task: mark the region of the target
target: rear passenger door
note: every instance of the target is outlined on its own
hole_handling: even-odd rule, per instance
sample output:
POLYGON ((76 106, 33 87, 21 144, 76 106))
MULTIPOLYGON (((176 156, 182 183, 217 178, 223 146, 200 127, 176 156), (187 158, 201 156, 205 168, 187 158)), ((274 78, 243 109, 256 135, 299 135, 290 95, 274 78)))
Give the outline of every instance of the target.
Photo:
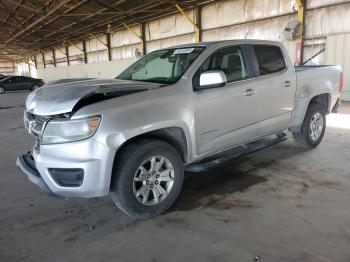
POLYGON ((276 45, 270 45, 258 44, 252 46, 256 57, 256 64, 258 76, 257 81, 259 96, 259 134, 265 134, 287 128, 291 119, 296 89, 296 83, 294 67, 291 63, 287 54, 284 54, 280 46, 276 45))
POLYGON ((22 76, 20 80, 21 86, 20 88, 23 90, 31 90, 33 85, 34 85, 34 79, 33 79, 30 77, 22 76))

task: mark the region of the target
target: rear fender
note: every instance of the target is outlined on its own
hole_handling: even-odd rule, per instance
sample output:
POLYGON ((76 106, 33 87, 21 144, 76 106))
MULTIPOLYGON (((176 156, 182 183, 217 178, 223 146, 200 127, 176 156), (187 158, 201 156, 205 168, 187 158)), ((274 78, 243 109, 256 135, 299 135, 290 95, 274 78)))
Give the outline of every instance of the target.
MULTIPOLYGON (((296 133, 300 132, 302 124, 304 120, 307 111, 310 104, 310 102, 314 101, 316 102, 318 97, 323 96, 327 96, 327 100, 326 105, 322 105, 325 106, 326 113, 328 114, 330 110, 331 106, 331 93, 327 92, 326 93, 320 92, 316 92, 312 94, 314 95, 313 96, 307 97, 304 96, 296 97, 295 102, 294 110, 292 116, 292 120, 291 125, 289 129, 292 132, 296 133)), ((321 105, 322 103, 317 102, 321 105)), ((324 90, 322 91, 326 91, 328 90, 324 90)))

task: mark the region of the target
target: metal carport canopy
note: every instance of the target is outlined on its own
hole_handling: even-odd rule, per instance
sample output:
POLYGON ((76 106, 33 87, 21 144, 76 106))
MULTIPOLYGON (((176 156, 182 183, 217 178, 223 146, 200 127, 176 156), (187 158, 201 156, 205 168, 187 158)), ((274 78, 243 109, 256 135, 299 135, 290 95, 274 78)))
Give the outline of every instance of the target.
POLYGON ((177 5, 185 10, 192 9, 204 4, 215 1, 201 0, 181 0, 175 1, 153 0, 117 0, 59 0, 0 0, 0 59, 14 61, 30 56, 42 51, 73 43, 101 33, 106 33, 109 24, 112 30, 122 29, 126 25, 142 24, 147 21, 174 13, 179 11, 177 5))

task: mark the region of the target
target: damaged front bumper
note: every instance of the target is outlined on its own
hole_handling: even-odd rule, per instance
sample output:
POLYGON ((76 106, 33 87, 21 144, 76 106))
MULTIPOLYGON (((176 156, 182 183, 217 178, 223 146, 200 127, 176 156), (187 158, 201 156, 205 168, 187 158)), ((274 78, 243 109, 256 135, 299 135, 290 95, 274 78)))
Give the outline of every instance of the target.
POLYGON ((50 145, 40 145, 40 151, 33 150, 33 152, 25 155, 19 156, 16 163, 18 167, 26 176, 29 180, 43 191, 53 196, 91 198, 104 196, 109 194, 111 176, 115 153, 115 150, 93 139, 88 139, 76 142, 50 145))
POLYGON ((35 165, 35 162, 31 153, 30 151, 28 154, 22 155, 17 158, 16 163, 17 166, 27 178, 27 179, 35 185, 42 191, 52 196, 58 197, 62 197, 58 195, 53 193, 47 185, 39 173, 35 165))

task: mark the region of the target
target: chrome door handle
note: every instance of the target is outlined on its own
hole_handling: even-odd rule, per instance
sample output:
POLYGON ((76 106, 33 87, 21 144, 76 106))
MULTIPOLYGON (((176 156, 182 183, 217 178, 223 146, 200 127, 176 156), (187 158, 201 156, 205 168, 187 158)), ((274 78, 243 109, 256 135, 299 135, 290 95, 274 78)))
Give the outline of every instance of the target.
POLYGON ((245 96, 249 96, 253 95, 257 93, 257 90, 255 89, 248 89, 242 94, 245 96))
POLYGON ((283 83, 283 87, 290 87, 291 83, 290 81, 286 81, 283 83))

